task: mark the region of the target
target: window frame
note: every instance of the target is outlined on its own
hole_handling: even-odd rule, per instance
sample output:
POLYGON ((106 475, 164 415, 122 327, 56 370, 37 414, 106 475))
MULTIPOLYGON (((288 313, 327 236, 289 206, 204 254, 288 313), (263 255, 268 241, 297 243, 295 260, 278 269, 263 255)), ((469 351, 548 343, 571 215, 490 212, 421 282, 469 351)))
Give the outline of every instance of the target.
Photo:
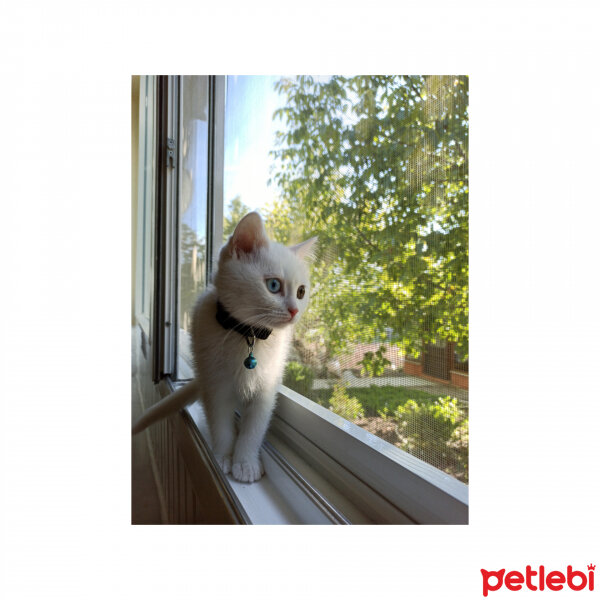
MULTIPOLYGON (((468 524, 468 485, 381 439, 282 385, 279 389, 277 406, 262 450, 268 475, 280 491, 297 498, 288 497, 297 515, 321 515, 316 522, 347 523, 365 522, 417 524, 468 524), (306 508, 311 502, 316 512, 306 508)), ((158 77, 158 171, 157 226, 154 328, 156 333, 154 382, 165 379, 171 390, 183 384, 176 371, 178 343, 177 279, 178 275, 177 242, 178 166, 172 174, 166 162, 166 138, 174 138, 179 149, 179 129, 181 78, 173 76, 158 77)), ((222 243, 223 221, 223 189, 226 76, 209 76, 207 235, 207 281, 211 280, 222 243)), ((202 429, 206 427, 196 405, 183 409, 196 429, 197 437, 210 455, 210 448, 202 429)), ((228 478, 220 477, 228 492, 244 503, 242 487, 228 478)))
POLYGON ((155 217, 156 177, 157 168, 156 161, 157 144, 156 139, 156 115, 157 111, 156 92, 156 76, 145 76, 140 83, 139 108, 139 116, 144 115, 142 125, 139 129, 138 152, 138 188, 137 211, 138 226, 136 254, 138 258, 136 273, 136 287, 140 292, 136 297, 135 313, 137 322, 147 339, 151 339, 153 314, 152 292, 154 283, 152 279, 155 272, 147 267, 154 265, 153 255, 155 243, 153 224, 155 217), (149 149, 152 156, 147 155, 149 149), (147 173, 149 167, 151 172, 147 173))
POLYGON ((356 506, 376 517, 378 522, 403 522, 437 524, 468 523, 468 486, 433 466, 380 438, 281 384, 272 430, 288 440, 305 459, 315 464, 320 462, 322 474, 352 495, 356 506))

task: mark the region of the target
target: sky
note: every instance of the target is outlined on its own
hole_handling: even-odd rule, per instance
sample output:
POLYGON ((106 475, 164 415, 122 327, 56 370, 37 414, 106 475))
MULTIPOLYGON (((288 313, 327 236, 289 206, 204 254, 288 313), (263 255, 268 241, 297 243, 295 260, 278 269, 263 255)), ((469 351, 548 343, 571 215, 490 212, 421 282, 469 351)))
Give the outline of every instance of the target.
MULTIPOLYGON (((267 184, 270 176, 270 167, 273 161, 268 153, 274 148, 275 132, 283 125, 279 119, 273 121, 273 113, 284 103, 284 97, 275 91, 274 85, 282 76, 228 76, 226 97, 224 183, 224 213, 228 214, 228 204, 238 195, 247 206, 260 212, 265 205, 270 204, 278 198, 276 186, 267 184)), ((197 141, 189 151, 186 164, 193 174, 189 193, 194 195, 187 209, 182 215, 182 221, 195 230, 199 238, 205 238, 206 218, 206 184, 204 174, 206 170, 206 120, 193 119, 185 126, 194 128, 190 138, 197 141)), ((191 100, 203 106, 209 101, 206 91, 199 88, 191 100)), ((207 105, 204 112, 208 111, 207 105)))
POLYGON ((224 200, 225 210, 233 198, 239 195, 244 203, 251 208, 260 210, 264 205, 277 198, 276 187, 266 185, 270 176, 269 169, 272 162, 268 152, 274 148, 275 131, 283 124, 279 120, 273 121, 273 114, 277 108, 281 106, 284 98, 273 89, 280 76, 228 76, 227 84, 225 130, 224 200))

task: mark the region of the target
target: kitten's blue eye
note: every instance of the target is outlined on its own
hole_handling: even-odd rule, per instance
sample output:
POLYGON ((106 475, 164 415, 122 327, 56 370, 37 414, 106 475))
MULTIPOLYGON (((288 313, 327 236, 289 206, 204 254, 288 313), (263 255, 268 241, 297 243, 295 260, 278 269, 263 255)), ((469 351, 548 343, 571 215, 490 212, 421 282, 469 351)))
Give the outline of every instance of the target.
POLYGON ((271 278, 266 280, 266 284, 269 291, 273 293, 278 293, 281 289, 281 283, 279 279, 273 278, 271 278))

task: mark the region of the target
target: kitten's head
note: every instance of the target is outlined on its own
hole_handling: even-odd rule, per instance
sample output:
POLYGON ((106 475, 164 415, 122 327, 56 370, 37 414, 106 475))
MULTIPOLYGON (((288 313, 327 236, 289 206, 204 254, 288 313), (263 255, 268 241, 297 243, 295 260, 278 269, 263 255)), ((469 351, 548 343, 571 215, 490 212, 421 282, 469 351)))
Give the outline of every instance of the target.
POLYGON ((241 322, 271 328, 280 328, 296 323, 307 306, 310 292, 309 275, 305 259, 309 257, 317 238, 312 238, 293 247, 287 247, 268 239, 261 217, 255 211, 245 216, 238 224, 234 232, 220 252, 218 269, 214 281, 220 301, 231 315, 241 322))

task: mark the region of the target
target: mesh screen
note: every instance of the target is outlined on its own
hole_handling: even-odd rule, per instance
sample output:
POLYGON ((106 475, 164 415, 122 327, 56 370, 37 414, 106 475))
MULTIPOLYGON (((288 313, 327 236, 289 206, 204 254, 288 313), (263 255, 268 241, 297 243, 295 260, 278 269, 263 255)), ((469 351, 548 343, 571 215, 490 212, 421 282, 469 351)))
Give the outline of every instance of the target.
POLYGON ((224 231, 226 237, 245 213, 256 208, 264 216, 270 237, 289 245, 318 234, 319 248, 312 269, 311 305, 296 329, 292 353, 285 372, 284 384, 385 440, 461 480, 468 482, 468 79, 464 76, 396 76, 316 77, 228 77, 225 130, 224 231))

